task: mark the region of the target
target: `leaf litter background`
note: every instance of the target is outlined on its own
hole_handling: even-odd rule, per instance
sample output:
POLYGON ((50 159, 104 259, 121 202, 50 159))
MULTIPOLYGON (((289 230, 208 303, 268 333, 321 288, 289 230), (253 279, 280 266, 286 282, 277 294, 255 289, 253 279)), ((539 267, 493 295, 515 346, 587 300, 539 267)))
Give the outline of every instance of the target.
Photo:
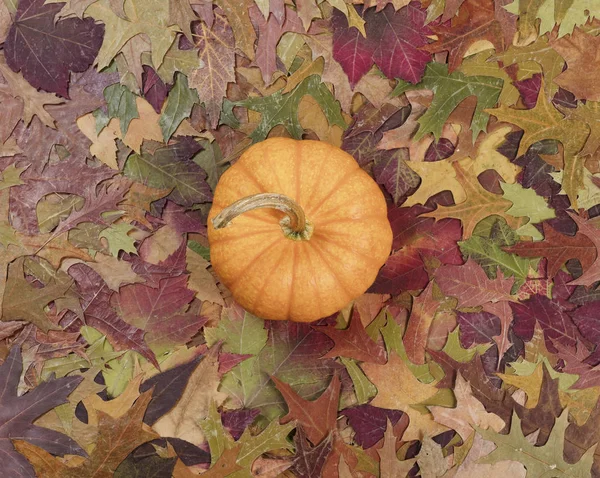
POLYGON ((277 477, 600 477, 600 290, 600 205, 600 59, 600 3, 592 0, 371 0, 346 3, 342 0, 68 0, 1 0, 0 5, 0 172, 0 294, 3 315, 0 325, 0 438, 4 475, 12 477, 277 477), (205 222, 218 176, 253 142, 281 135, 324 140, 347 150, 384 190, 395 236, 393 251, 370 290, 338 314, 313 324, 262 321, 238 307, 211 272, 205 222))

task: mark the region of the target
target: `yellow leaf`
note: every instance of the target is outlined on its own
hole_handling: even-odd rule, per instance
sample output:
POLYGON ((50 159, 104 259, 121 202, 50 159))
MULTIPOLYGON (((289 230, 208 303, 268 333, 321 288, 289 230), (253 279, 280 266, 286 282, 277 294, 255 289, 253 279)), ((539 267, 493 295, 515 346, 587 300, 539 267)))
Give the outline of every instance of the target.
POLYGON ((103 163, 113 169, 118 170, 117 157, 117 147, 115 141, 117 137, 113 132, 105 127, 98 135, 96 131, 96 120, 91 112, 90 113, 77 119, 77 125, 84 135, 88 137, 92 143, 90 147, 90 153, 95 156, 103 163))

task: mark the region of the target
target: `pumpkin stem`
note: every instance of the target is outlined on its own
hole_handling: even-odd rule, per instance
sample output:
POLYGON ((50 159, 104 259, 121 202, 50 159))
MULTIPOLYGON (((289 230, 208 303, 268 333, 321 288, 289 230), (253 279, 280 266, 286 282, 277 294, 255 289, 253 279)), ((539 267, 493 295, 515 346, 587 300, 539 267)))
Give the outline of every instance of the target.
POLYGON ((260 193, 240 199, 224 209, 216 216, 212 219, 212 223, 215 229, 219 229, 228 226, 233 219, 241 214, 255 209, 264 208, 273 208, 285 213, 287 215, 279 222, 286 237, 296 240, 307 240, 311 237, 313 230, 312 224, 306 220, 303 209, 292 199, 282 194, 274 193, 260 193))

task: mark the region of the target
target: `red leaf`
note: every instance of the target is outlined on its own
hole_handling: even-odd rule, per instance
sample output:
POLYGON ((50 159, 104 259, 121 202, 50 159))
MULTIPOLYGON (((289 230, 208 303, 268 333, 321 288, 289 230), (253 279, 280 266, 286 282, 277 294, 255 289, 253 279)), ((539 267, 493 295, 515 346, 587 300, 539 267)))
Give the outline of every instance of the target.
POLYGON ((386 354, 384 348, 372 340, 367 334, 362 323, 358 310, 355 306, 347 329, 338 329, 334 326, 329 326, 313 327, 317 330, 324 333, 334 341, 334 347, 325 354, 322 358, 331 358, 340 356, 352 358, 359 361, 370 362, 380 364, 385 364, 387 360, 386 354))
POLYGON ((596 246, 586 235, 579 232, 574 236, 568 236, 557 232, 544 222, 543 226, 544 240, 537 242, 521 242, 509 248, 505 248, 506 252, 514 253, 523 257, 544 257, 548 259, 547 270, 549 278, 554 278, 564 263, 572 258, 578 259, 584 271, 585 271, 593 264, 597 254, 596 246))
MULTIPOLYGON (((600 280, 600 258, 597 254, 594 261, 581 276, 569 283, 571 285, 583 285, 587 287, 591 286, 596 281, 600 280)), ((600 250, 600 236, 599 231, 584 219, 577 215, 569 212, 569 216, 576 222, 580 233, 588 237, 595 247, 597 251, 600 250)))
POLYGON ((62 4, 44 4, 44 0, 20 0, 14 22, 8 34, 5 44, 5 53, 8 65, 16 72, 20 71, 31 85, 68 98, 68 85, 70 72, 83 72, 91 65, 97 55, 103 40, 104 26, 95 22, 92 18, 81 19, 71 18, 54 23, 54 17, 62 8, 62 4))
POLYGON ((366 38, 355 28, 349 28, 345 15, 334 11, 333 20, 334 35, 333 44, 333 58, 339 62, 350 81, 352 88, 375 63, 388 78, 399 78, 417 84, 424 74, 426 64, 431 60, 431 55, 419 49, 428 43, 427 36, 431 33, 429 27, 425 26, 426 12, 417 2, 413 2, 396 12, 392 5, 388 5, 378 13, 373 9, 367 9, 364 14, 366 38))
POLYGON ((425 351, 430 328, 435 314, 441 302, 433 298, 433 280, 422 293, 414 299, 405 334, 403 340, 406 350, 407 355, 411 362, 421 364, 425 364, 425 351))
POLYGON ((435 278, 440 287, 445 294, 457 298, 459 307, 476 307, 484 304, 488 302, 509 301, 515 300, 511 297, 510 291, 514 282, 514 278, 504 279, 503 275, 500 270, 496 279, 490 280, 487 276, 484 271, 473 259, 469 258, 465 264, 460 266, 450 265, 445 265, 438 268, 435 274, 435 278))
POLYGON ((281 419, 281 423, 286 423, 292 420, 297 420, 305 430, 307 438, 316 446, 336 428, 337 414, 341 384, 337 373, 335 373, 328 387, 319 398, 313 401, 308 401, 303 399, 286 383, 281 381, 273 376, 271 378, 274 382, 277 388, 283 396, 288 406, 288 414, 281 419))
POLYGON ((110 305, 110 297, 112 292, 100 276, 91 268, 83 264, 75 264, 69 268, 68 273, 76 280, 81 297, 82 306, 87 324, 97 329, 108 337, 110 343, 118 350, 133 350, 139 353, 159 369, 155 355, 144 341, 144 332, 140 329, 129 324, 122 320, 110 305))

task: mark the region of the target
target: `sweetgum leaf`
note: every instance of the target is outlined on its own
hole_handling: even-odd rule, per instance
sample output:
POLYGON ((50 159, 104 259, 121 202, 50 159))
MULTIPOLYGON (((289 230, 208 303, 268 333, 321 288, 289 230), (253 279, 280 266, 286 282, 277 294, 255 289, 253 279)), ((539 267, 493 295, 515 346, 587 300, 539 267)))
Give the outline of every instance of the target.
POLYGON ((33 425, 33 421, 51 409, 67 401, 67 397, 84 378, 75 376, 44 382, 24 395, 17 397, 17 388, 23 368, 22 356, 20 348, 14 344, 5 362, 0 367, 0 380, 3 390, 0 400, 4 413, 0 421, 0 447, 4 454, 3 466, 4 472, 11 476, 28 477, 35 477, 34 469, 26 459, 14 450, 11 439, 27 440, 19 443, 30 443, 43 448, 55 454, 75 454, 85 456, 85 452, 77 443, 67 436, 49 429, 33 425))
POLYGON ((14 21, 5 43, 5 52, 7 63, 15 72, 21 71, 23 75, 33 86, 68 98, 69 71, 83 72, 91 65, 99 51, 102 42, 104 30, 103 26, 97 24, 91 19, 80 20, 74 17, 54 23, 54 17, 63 5, 45 5, 43 0, 21 0, 19 4, 14 21))

